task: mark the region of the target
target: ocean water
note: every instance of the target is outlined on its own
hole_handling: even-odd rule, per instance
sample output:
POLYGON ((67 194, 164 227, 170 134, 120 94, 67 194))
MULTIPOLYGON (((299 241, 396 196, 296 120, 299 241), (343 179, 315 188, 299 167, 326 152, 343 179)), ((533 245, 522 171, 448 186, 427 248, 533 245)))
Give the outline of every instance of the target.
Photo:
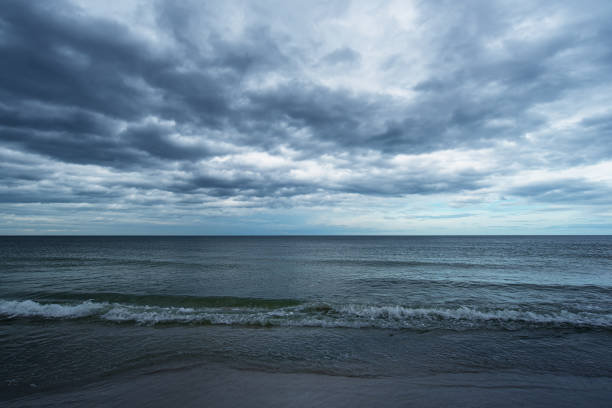
MULTIPOLYGON (((294 381, 292 375, 312 375, 316 378, 351 379, 373 399, 386 388, 407 390, 387 405, 401 405, 411 395, 418 395, 426 378, 430 387, 458 391, 474 403, 480 394, 502 399, 520 395, 531 398, 534 405, 577 404, 569 395, 590 406, 612 405, 612 236, 324 237, 4 237, 0 238, 0 400, 18 405, 40 401, 73 392, 96 395, 94 384, 125 384, 156 372, 197 368, 199 373, 250 373, 232 381, 246 384, 257 372, 294 381)), ((418 407, 441 402, 439 393, 422 395, 418 407)), ((211 378, 202 381, 219 391, 220 385, 211 378)), ((352 387, 337 382, 346 391, 352 387)))

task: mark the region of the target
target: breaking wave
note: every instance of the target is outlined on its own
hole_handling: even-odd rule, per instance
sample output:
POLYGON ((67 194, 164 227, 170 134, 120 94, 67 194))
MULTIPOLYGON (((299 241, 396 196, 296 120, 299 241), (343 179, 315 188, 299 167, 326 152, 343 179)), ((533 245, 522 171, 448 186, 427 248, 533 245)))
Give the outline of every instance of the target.
POLYGON ((0 316, 12 318, 17 317, 34 317, 57 318, 79 318, 92 315, 104 309, 105 305, 103 304, 87 301, 74 305, 46 304, 42 304, 32 300, 14 301, 0 300, 0 316))
POLYGON ((564 328, 589 328, 612 329, 612 314, 593 310, 570 311, 566 310, 546 311, 515 309, 486 309, 464 306, 450 308, 442 307, 411 307, 399 305, 375 305, 308 303, 290 300, 280 301, 276 300, 233 298, 205 298, 196 302, 196 307, 157 305, 86 300, 79 303, 42 303, 32 300, 0 300, 0 319, 34 318, 45 319, 89 319, 119 323, 131 323, 143 325, 176 324, 306 327, 371 328, 396 329, 449 329, 453 330, 480 329, 513 329, 541 327, 564 328))

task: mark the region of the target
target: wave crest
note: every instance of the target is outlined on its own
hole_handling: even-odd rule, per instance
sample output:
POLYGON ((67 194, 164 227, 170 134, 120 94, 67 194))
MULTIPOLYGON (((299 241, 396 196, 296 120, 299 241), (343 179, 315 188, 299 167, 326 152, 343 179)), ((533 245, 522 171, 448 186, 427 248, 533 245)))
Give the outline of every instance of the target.
POLYGON ((107 304, 104 304, 87 301, 74 305, 48 304, 42 304, 32 300, 14 301, 0 300, 0 315, 11 318, 20 317, 35 317, 58 318, 79 318, 93 315, 106 308, 107 304))
POLYGON ((136 304, 97 302, 88 300, 75 304, 41 303, 31 300, 0 300, 0 316, 10 319, 22 318, 73 319, 87 318, 120 323, 130 322, 144 325, 175 324, 234 325, 321 327, 405 329, 457 329, 486 328, 517 329, 528 327, 564 327, 612 329, 612 314, 587 310, 574 312, 565 310, 548 311, 509 309, 481 309, 464 305, 455 308, 435 307, 411 307, 399 305, 373 305, 310 303, 272 308, 268 305, 256 307, 251 306, 193 307, 171 306, 156 306, 136 304))

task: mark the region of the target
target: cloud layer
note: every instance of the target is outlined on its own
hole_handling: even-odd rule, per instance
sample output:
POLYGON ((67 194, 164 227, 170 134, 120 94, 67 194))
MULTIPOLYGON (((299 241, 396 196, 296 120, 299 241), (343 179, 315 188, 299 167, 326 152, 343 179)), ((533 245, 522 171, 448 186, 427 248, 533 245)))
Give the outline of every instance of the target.
POLYGON ((0 18, 0 233, 506 233, 611 232, 612 200, 612 8, 608 1, 574 2, 327 2, 315 5, 262 2, 34 2, 7 0, 0 18))

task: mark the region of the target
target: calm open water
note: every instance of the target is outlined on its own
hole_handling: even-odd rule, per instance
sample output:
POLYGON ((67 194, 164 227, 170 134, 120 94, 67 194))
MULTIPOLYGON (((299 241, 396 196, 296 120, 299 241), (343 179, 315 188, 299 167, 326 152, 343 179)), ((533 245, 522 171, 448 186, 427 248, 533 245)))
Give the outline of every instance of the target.
POLYGON ((439 237, 0 237, 0 400, 11 401, 79 389, 86 385, 170 365, 214 367, 282 373, 313 373, 344 377, 417 379, 439 375, 478 375, 481 386, 497 375, 510 373, 521 379, 513 388, 527 387, 529 379, 549 378, 558 387, 584 389, 603 407, 612 395, 612 236, 526 236, 439 237))

